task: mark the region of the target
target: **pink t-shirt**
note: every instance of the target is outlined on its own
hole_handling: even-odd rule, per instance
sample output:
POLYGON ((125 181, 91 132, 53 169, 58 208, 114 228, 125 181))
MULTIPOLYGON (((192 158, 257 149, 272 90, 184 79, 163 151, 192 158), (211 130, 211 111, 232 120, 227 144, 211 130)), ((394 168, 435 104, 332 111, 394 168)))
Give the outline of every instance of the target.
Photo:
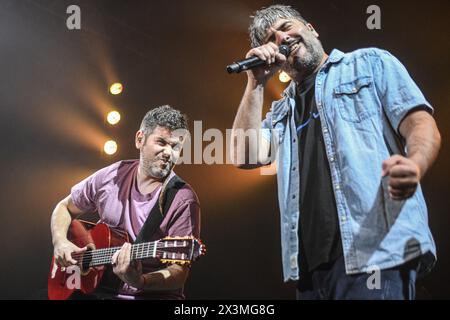
MULTIPOLYGON (((124 160, 115 163, 96 172, 76 185, 72 187, 71 196, 76 207, 85 212, 98 212, 101 221, 113 228, 117 228, 127 231, 133 241, 138 235, 148 215, 157 201, 162 187, 157 187, 151 194, 143 194, 138 190, 136 179, 139 160, 124 160)), ((189 236, 200 237, 200 208, 197 196, 192 188, 187 184, 176 193, 174 199, 159 228, 150 240, 156 240, 168 236, 189 236)), ((125 284, 120 293, 120 297, 127 298, 182 299, 184 298, 183 290, 151 292, 143 292, 125 284)), ((150 272, 166 267, 152 260, 143 261, 143 272, 150 272)), ((172 171, 171 176, 176 175, 172 171)))

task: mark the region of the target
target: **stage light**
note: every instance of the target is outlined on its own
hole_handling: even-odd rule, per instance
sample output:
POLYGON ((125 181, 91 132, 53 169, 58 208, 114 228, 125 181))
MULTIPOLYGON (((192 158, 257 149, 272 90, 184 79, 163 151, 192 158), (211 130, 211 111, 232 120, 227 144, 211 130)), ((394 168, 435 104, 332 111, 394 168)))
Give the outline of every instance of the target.
POLYGON ((104 148, 104 152, 109 155, 112 155, 116 153, 117 151, 117 143, 115 141, 111 140, 110 140, 106 142, 105 141, 104 148))
POLYGON ((281 72, 280 72, 279 76, 279 80, 284 83, 286 83, 290 81, 291 79, 287 73, 283 71, 281 72))
POLYGON ((118 123, 120 121, 121 117, 120 113, 117 111, 110 111, 107 116, 107 120, 109 124, 114 125, 118 123))
POLYGON ((113 83, 110 87, 110 93, 114 95, 116 95, 120 94, 123 90, 123 85, 120 83, 113 83))

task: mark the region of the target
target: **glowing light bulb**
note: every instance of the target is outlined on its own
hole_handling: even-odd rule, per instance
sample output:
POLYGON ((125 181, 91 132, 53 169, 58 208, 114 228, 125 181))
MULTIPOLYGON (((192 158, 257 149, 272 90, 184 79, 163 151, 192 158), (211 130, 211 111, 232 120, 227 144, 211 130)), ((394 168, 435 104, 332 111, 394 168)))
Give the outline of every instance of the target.
POLYGON ((114 95, 116 95, 120 94, 123 90, 123 85, 120 83, 113 83, 110 87, 110 93, 114 95))
POLYGON ((290 81, 291 79, 287 73, 283 71, 284 72, 280 72, 279 76, 279 80, 284 83, 286 83, 290 81))
POLYGON ((118 147, 116 142, 112 140, 108 140, 110 141, 105 142, 104 147, 104 152, 109 155, 112 155, 116 153, 118 147))
POLYGON ((120 113, 117 111, 112 111, 108 113, 107 118, 108 123, 112 124, 110 125, 114 125, 116 124, 120 121, 121 117, 120 113))

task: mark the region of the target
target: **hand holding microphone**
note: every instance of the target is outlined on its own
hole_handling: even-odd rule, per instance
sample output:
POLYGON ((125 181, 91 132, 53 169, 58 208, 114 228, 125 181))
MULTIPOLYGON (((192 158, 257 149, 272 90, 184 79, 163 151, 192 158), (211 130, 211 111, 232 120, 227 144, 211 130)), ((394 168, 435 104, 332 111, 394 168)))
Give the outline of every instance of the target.
POLYGON ((271 42, 259 47, 251 49, 246 55, 246 59, 235 62, 227 67, 228 73, 238 73, 242 71, 248 71, 248 76, 259 82, 263 82, 272 76, 275 72, 279 70, 286 61, 290 51, 290 47, 287 45, 282 45, 279 47, 272 42, 271 42))

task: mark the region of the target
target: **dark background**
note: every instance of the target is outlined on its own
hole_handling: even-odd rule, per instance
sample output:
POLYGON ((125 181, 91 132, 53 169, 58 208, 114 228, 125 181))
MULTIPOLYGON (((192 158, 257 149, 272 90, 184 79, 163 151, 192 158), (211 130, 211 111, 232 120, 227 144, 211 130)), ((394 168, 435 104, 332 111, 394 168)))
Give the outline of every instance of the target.
MULTIPOLYGON (((0 164, 0 216, 2 257, 0 267, 0 298, 34 298, 45 288, 52 250, 49 224, 51 212, 58 201, 67 195, 72 185, 98 169, 121 159, 139 157, 134 145, 134 135, 145 112, 151 108, 163 104, 170 104, 187 113, 191 121, 203 120, 203 129, 217 128, 223 131, 231 127, 246 81, 245 75, 227 75, 224 67, 233 60, 244 56, 249 47, 247 31, 250 13, 263 6, 271 5, 273 1, 152 1, 0 0, 0 134, 2 138, 0 164), (66 29, 66 8, 72 4, 80 5, 82 26, 78 32, 66 29), (119 142, 119 152, 110 158, 101 152, 102 144, 109 136, 119 142), (114 107, 122 113, 122 120, 116 128, 105 124, 105 113, 114 107), (113 81, 121 81, 125 87, 123 94, 114 97, 107 92, 113 81)), ((352 1, 317 0, 313 1, 283 1, 296 7, 316 28, 327 52, 335 48, 345 51, 371 46, 387 49, 401 60, 436 110, 435 116, 443 138, 443 143, 439 158, 422 182, 429 209, 430 223, 438 248, 438 262, 432 273, 418 283, 420 298, 450 298, 450 254, 448 228, 450 220, 448 210, 449 155, 447 141, 449 134, 449 50, 448 23, 450 1, 352 1), (366 8, 372 4, 380 5, 382 30, 366 29, 366 8)), ((240 171, 230 165, 182 165, 176 171, 194 187, 202 204, 202 237, 208 248, 208 254, 194 265, 185 293, 192 299, 291 299, 295 298, 294 285, 282 283, 279 223, 275 176, 261 176, 258 171, 240 171)), ((275 78, 268 86, 265 107, 280 94, 284 86, 275 78)))

